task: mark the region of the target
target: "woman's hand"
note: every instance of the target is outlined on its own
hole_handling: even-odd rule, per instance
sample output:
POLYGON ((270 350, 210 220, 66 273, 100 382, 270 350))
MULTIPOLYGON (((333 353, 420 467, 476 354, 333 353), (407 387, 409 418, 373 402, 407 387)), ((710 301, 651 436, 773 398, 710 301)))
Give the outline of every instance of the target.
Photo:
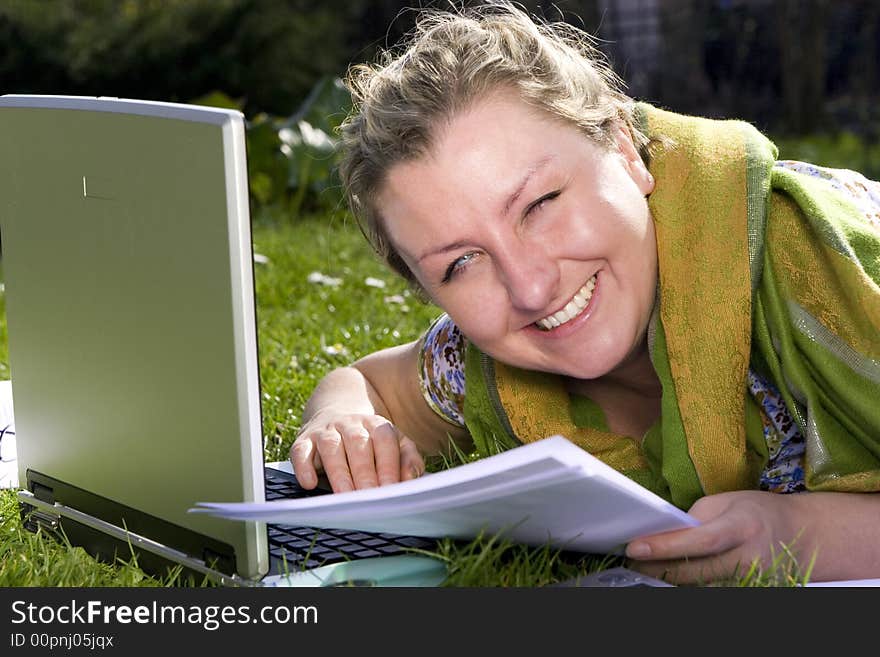
POLYGON ((704 584, 714 580, 745 574, 757 558, 764 569, 769 567, 774 558, 789 548, 798 557, 797 566, 803 575, 810 564, 812 554, 799 535, 806 519, 800 512, 804 494, 781 494, 757 491, 736 491, 699 498, 688 512, 703 523, 697 527, 672 531, 639 538, 629 543, 626 554, 635 561, 629 564, 633 569, 669 582, 681 584, 689 583, 704 584))
POLYGON ((379 415, 361 414, 337 415, 318 415, 310 419, 300 432, 290 449, 290 457, 296 477, 303 488, 312 489, 317 485, 319 473, 325 473, 334 492, 374 487, 419 477, 425 470, 424 460, 414 442, 400 431, 387 419, 379 415))

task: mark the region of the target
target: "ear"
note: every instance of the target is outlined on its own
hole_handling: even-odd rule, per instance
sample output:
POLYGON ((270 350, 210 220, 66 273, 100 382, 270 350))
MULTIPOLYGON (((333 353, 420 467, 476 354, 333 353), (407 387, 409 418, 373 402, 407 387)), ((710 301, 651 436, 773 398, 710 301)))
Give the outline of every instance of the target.
POLYGON ((650 195, 655 186, 655 179, 649 171, 633 141, 631 134, 625 125, 618 123, 614 130, 614 135, 618 150, 624 162, 625 168, 644 196, 650 195))

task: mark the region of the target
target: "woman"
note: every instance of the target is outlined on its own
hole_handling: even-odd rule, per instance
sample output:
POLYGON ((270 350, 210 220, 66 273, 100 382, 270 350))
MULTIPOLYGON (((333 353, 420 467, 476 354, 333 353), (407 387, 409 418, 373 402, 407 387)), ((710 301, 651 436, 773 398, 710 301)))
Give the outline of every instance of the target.
POLYGON ((880 188, 857 174, 776 161, 776 148, 748 124, 684 117, 631 101, 578 31, 566 26, 540 26, 511 6, 499 5, 466 14, 426 14, 404 52, 375 66, 354 68, 349 80, 357 108, 343 127, 344 159, 341 172, 349 202, 368 239, 392 267, 446 312, 419 341, 371 354, 321 380, 309 401, 290 458, 302 485, 312 487, 323 470, 337 492, 419 477, 426 456, 455 444, 487 454, 559 433, 697 517, 701 527, 635 539, 626 550, 637 569, 678 582, 707 581, 791 545, 803 564, 815 557, 813 579, 848 579, 880 575, 880 479, 880 188))

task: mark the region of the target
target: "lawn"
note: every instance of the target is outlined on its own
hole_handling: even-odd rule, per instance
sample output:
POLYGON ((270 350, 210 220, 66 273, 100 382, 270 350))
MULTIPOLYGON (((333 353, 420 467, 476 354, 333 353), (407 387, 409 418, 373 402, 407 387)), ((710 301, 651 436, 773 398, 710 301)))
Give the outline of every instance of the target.
MULTIPOLYGON (((253 228, 264 447, 266 461, 284 459, 300 425, 302 408, 314 385, 327 372, 372 351, 416 338, 439 310, 418 301, 399 278, 389 273, 367 248, 360 233, 343 214, 291 221, 279 213, 256 215, 253 228)), ((143 573, 135 563, 122 561, 113 565, 97 563, 82 550, 41 538, 21 529, 14 491, 0 491, 0 586, 173 586, 181 583, 174 575, 159 581, 143 573)), ((449 565, 448 586, 538 586, 558 581, 607 565, 617 565, 613 559, 565 554, 548 548, 528 548, 488 536, 464 545, 442 540, 435 554, 449 565)), ((737 584, 759 586, 780 582, 787 585, 797 581, 790 566, 782 564, 776 573, 782 578, 774 580, 771 574, 753 572, 737 584)), ((0 314, 0 379, 9 377, 5 313, 0 314)))

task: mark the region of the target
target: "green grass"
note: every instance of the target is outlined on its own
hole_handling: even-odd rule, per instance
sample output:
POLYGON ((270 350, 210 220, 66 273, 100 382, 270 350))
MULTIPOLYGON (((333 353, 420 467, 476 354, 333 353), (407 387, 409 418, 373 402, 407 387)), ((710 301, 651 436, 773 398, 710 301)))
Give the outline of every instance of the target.
POLYGON ((416 338, 439 311, 418 301, 400 278, 390 274, 368 249, 356 227, 339 217, 331 219, 315 218, 293 222, 255 221, 253 236, 255 252, 266 257, 269 262, 256 264, 256 288, 258 315, 263 425, 267 460, 287 459, 287 451, 300 424, 300 413, 312 389, 328 371, 378 349, 416 338), (316 274, 338 281, 336 285, 309 282, 309 276, 316 274))
MULTIPOLYGON (((390 274, 369 250, 356 227, 346 222, 342 215, 290 221, 279 215, 265 215, 256 216, 253 229, 254 251, 261 256, 255 267, 265 460, 284 460, 300 425, 302 408, 314 385, 330 370, 372 351, 416 338, 439 311, 416 300, 400 279, 390 274), (339 281, 335 286, 308 281, 314 272, 339 281)), ((173 586, 185 584, 177 572, 160 580, 148 576, 130 560, 111 565, 96 562, 82 550, 23 530, 14 491, 0 491, 0 586, 173 586)), ((619 563, 602 555, 577 555, 546 548, 530 548, 486 535, 466 544, 443 539, 433 554, 448 564, 450 586, 540 586, 619 563)), ((798 580, 788 561, 768 575, 755 569, 735 584, 749 586, 794 585, 798 580)), ((9 377, 4 299, 0 293, 0 379, 9 377)), ((441 468, 472 457, 465 454, 455 454, 441 468)))

